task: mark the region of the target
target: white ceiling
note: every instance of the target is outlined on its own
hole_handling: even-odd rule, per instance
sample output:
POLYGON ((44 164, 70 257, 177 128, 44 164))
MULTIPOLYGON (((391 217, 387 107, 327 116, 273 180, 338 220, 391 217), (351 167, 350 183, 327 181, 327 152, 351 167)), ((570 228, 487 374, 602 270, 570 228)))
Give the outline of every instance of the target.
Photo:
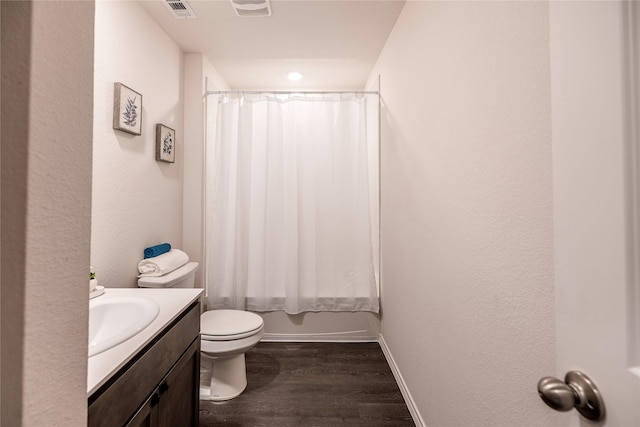
POLYGON ((199 19, 175 19, 161 0, 141 0, 141 5, 175 42, 187 53, 203 53, 233 89, 259 89, 282 90, 292 89, 323 90, 363 89, 367 79, 404 5, 404 0, 271 0, 272 15, 268 17, 238 17, 229 0, 187 0, 199 19), (291 70, 300 71, 304 77, 300 82, 290 82, 285 75, 291 70))

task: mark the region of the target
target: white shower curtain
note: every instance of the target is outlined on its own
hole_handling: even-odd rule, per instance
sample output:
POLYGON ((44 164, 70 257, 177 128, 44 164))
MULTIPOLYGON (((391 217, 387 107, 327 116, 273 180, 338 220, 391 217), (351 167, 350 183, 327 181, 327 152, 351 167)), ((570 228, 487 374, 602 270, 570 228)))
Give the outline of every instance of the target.
POLYGON ((346 94, 299 95, 226 93, 207 96, 207 105, 206 262, 207 297, 209 308, 231 308, 261 311, 283 310, 292 314, 308 311, 378 311, 377 267, 378 229, 377 95, 346 94))

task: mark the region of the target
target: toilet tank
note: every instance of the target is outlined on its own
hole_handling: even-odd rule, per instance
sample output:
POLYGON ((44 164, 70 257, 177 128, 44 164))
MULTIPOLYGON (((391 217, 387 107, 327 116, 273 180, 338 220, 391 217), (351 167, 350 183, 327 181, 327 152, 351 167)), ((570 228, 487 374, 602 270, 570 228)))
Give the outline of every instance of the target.
POLYGON ((190 262, 170 273, 157 277, 142 277, 138 279, 138 287, 145 288, 193 288, 195 280, 195 272, 197 271, 199 264, 198 262, 190 262))

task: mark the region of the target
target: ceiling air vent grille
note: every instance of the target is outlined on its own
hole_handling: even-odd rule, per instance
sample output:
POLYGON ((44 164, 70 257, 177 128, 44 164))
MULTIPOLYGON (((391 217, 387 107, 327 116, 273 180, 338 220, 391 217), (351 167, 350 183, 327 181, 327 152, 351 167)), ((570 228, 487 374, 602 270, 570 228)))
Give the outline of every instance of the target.
POLYGON ((230 0, 237 15, 244 17, 263 17, 271 15, 271 9, 269 0, 230 0))
POLYGON ((186 0, 165 0, 165 4, 173 16, 177 19, 197 19, 197 16, 191 7, 186 0))

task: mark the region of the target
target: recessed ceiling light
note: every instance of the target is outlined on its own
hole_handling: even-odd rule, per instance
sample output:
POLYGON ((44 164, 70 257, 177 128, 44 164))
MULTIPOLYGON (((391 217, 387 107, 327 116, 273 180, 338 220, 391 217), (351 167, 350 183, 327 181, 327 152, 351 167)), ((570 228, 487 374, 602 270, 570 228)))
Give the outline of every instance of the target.
POLYGON ((302 75, 301 73, 296 71, 292 71, 287 74, 288 79, 293 81, 297 81, 302 79, 302 75))

